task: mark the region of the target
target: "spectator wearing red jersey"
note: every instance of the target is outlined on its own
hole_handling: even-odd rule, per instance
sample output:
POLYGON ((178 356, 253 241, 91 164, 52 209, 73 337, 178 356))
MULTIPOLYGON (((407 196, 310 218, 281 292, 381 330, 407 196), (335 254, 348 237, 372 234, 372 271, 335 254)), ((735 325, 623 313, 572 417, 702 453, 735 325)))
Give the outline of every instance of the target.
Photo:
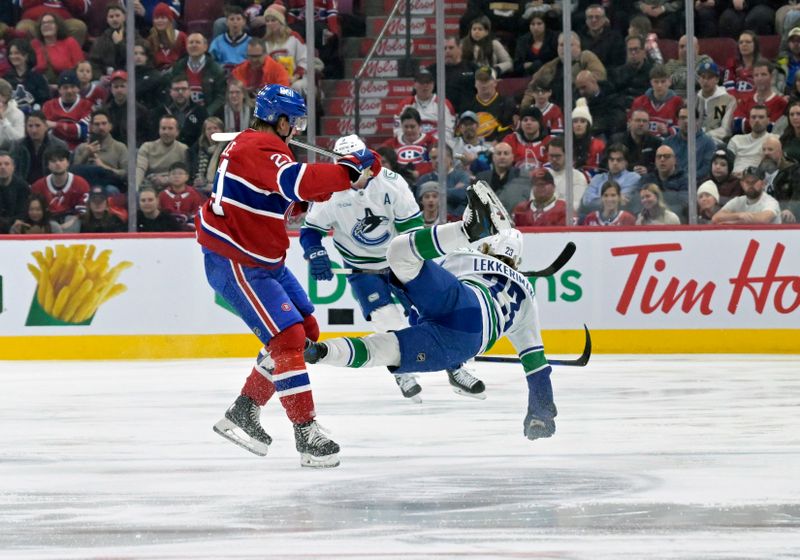
POLYGON ((44 74, 50 84, 55 83, 61 72, 75 68, 78 62, 83 61, 85 57, 80 45, 75 38, 69 35, 62 19, 51 13, 45 13, 39 20, 35 35, 37 38, 32 41, 31 45, 36 53, 37 61, 35 70, 44 74))
POLYGON ((750 109, 756 105, 764 105, 768 111, 769 124, 768 131, 775 131, 778 135, 786 128, 787 122, 785 113, 788 103, 787 98, 776 91, 773 86, 775 67, 772 62, 764 59, 759 59, 752 65, 752 75, 754 90, 749 93, 741 93, 733 115, 733 121, 732 128, 733 134, 740 134, 750 132, 749 121, 750 109))
POLYGON ((723 85, 732 95, 739 97, 744 93, 752 92, 754 88, 753 79, 753 65, 760 57, 760 47, 758 36, 752 31, 744 31, 739 35, 737 55, 726 61, 723 76, 723 85))
POLYGON ((189 231, 194 230, 194 218, 205 199, 197 190, 187 184, 189 177, 188 166, 182 162, 174 162, 169 169, 169 186, 159 194, 159 203, 161 208, 172 215, 179 223, 183 224, 183 229, 189 231))
POLYGON ((551 138, 544 127, 542 115, 539 109, 532 105, 521 111, 520 124, 517 130, 504 137, 502 141, 510 145, 514 154, 514 165, 524 171, 529 172, 540 167, 547 162, 547 144, 551 138))
POLYGON ((152 14, 153 20, 153 25, 147 38, 154 56, 154 68, 164 71, 168 71, 174 63, 186 54, 186 33, 175 28, 175 13, 167 4, 160 2, 155 7, 152 14))
POLYGON ((437 142, 437 138, 421 131, 421 118, 419 112, 411 107, 407 107, 400 115, 401 130, 397 135, 383 144, 393 149, 397 155, 398 165, 413 170, 415 182, 422 175, 431 171, 430 150, 437 142))
POLYGON ((17 29, 31 35, 36 35, 37 23, 46 14, 53 14, 62 20, 67 34, 75 39, 79 47, 84 43, 87 33, 87 27, 84 21, 87 16, 91 2, 90 0, 18 0, 14 3, 19 5, 22 10, 21 19, 17 25, 17 29))
POLYGON ((513 209, 514 222, 517 227, 524 226, 566 226, 566 204, 564 200, 558 198, 555 191, 555 181, 549 170, 540 167, 531 174, 531 184, 530 199, 519 202, 513 209))
POLYGON ((42 195, 46 199, 48 209, 53 219, 60 224, 64 233, 77 233, 80 229, 80 215, 85 211, 89 190, 89 184, 81 177, 68 172, 70 151, 61 147, 52 147, 44 154, 50 174, 36 181, 32 186, 32 192, 42 195))
POLYGON ((93 107, 91 102, 80 97, 79 93, 79 83, 76 73, 72 70, 66 70, 59 75, 58 84, 59 97, 46 102, 43 108, 43 112, 47 119, 47 125, 53 135, 67 143, 68 147, 72 150, 87 139, 90 117, 93 107))
POLYGON ((645 94, 635 98, 630 111, 641 109, 647 112, 649 116, 650 132, 656 136, 665 137, 674 134, 677 130, 677 112, 683 104, 682 98, 674 93, 671 87, 671 79, 664 65, 655 65, 650 72, 650 81, 651 87, 645 94))
POLYGON ((265 84, 276 84, 290 87, 289 74, 283 65, 266 55, 266 47, 263 40, 253 37, 247 45, 247 60, 235 67, 231 73, 232 77, 244 84, 250 94, 254 94, 265 84))
POLYGON ((93 73, 90 61, 80 61, 75 68, 75 72, 78 78, 79 84, 79 94, 82 98, 91 102, 93 107, 99 107, 106 103, 109 95, 109 91, 98 83, 92 80, 93 73))
POLYGON ((601 202, 602 208, 591 212, 584 218, 583 225, 592 226, 629 226, 636 224, 636 217, 628 211, 621 209, 622 201, 621 186, 615 181, 608 179, 601 188, 601 202))
MULTIPOLYGON (((550 134, 563 134, 564 130, 564 123, 562 109, 557 105, 549 101, 552 93, 552 87, 547 83, 541 80, 535 82, 529 86, 531 97, 533 101, 530 106, 535 106, 541 112, 543 126, 548 130, 550 134)), ((522 110, 526 107, 523 103, 521 105, 522 110)))

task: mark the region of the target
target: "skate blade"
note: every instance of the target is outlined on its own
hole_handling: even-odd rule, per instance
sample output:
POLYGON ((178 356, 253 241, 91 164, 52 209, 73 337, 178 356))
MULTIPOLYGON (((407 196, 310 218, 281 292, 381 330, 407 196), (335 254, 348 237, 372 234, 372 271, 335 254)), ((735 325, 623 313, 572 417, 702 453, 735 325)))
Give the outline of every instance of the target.
POLYGON ((225 417, 214 425, 213 430, 226 439, 258 456, 267 456, 269 446, 252 438, 246 434, 237 426, 225 417))
POLYGON ((412 402, 416 404, 421 404, 422 402, 422 398, 418 395, 420 394, 416 394, 414 395, 409 397, 405 397, 405 400, 412 402))
POLYGON ((471 393, 459 388, 455 387, 456 386, 451 386, 453 392, 459 395, 472 398, 479 400, 486 400, 486 395, 485 391, 478 393, 471 393))
POLYGON ((316 468, 333 468, 340 465, 340 461, 337 454, 333 454, 321 457, 317 457, 307 453, 301 453, 301 467, 316 468))

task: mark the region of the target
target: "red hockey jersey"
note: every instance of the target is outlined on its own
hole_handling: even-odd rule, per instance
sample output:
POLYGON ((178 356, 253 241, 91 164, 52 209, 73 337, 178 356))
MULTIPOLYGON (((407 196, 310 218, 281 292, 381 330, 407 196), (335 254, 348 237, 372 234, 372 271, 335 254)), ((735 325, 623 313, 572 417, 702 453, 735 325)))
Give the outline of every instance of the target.
POLYGON ((168 212, 180 223, 190 225, 189 230, 193 229, 194 218, 205 200, 205 199, 197 190, 188 185, 185 190, 179 193, 175 193, 171 187, 161 192, 159 196, 159 201, 160 207, 163 211, 168 212))
POLYGON ((74 150, 78 145, 87 139, 91 114, 93 107, 92 102, 80 97, 69 109, 64 106, 60 98, 55 98, 46 102, 42 109, 47 119, 58 123, 52 132, 56 137, 66 142, 70 150, 74 150))
POLYGON ((733 134, 749 133, 751 131, 749 123, 749 116, 750 110, 754 105, 761 104, 767 106, 769 121, 772 126, 783 116, 788 103, 787 98, 773 91, 769 97, 764 101, 757 100, 754 92, 740 96, 733 115, 732 130, 733 134))
POLYGON ((341 165, 325 163, 308 164, 295 162, 289 147, 276 135, 248 129, 236 137, 221 154, 211 198, 203 204, 195 220, 198 242, 205 248, 236 262, 251 266, 276 267, 284 261, 289 244, 284 218, 294 201, 326 201, 333 192, 347 190, 351 185, 348 171, 341 165))
POLYGON ((669 132, 665 136, 674 134, 677 129, 677 114, 683 103, 683 99, 679 96, 675 95, 662 102, 657 102, 647 95, 642 95, 634 99, 629 114, 635 110, 643 110, 648 113, 650 120, 650 133, 659 136, 658 125, 660 123, 666 126, 669 132))
POLYGON ((48 175, 36 181, 32 186, 32 192, 43 195, 48 203, 48 208, 53 218, 58 220, 64 216, 78 214, 85 211, 90 187, 84 178, 68 172, 68 178, 63 188, 58 188, 53 184, 52 175, 48 175))
POLYGON ((529 170, 539 168, 548 162, 548 157, 547 146, 551 140, 551 136, 546 136, 533 141, 528 141, 523 138, 521 132, 514 132, 502 138, 502 142, 508 143, 511 147, 515 166, 529 170))
POLYGON ((402 140, 402 136, 396 136, 385 142, 383 145, 391 148, 396 152, 397 156, 398 164, 404 166, 412 164, 420 176, 433 170, 429 155, 431 148, 438 146, 438 139, 432 135, 428 134, 422 134, 418 139, 412 142, 406 142, 402 140))

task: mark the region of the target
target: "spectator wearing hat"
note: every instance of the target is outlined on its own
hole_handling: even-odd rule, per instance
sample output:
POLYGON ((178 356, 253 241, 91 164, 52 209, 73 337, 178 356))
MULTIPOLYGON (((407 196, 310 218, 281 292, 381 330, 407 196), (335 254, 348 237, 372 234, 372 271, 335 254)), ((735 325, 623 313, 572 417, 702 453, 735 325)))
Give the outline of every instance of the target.
POLYGON ((48 15, 55 16, 60 22, 59 26, 63 28, 63 37, 69 36, 73 38, 79 49, 85 41, 87 33, 87 27, 85 21, 91 4, 91 0, 20 0, 16 3, 23 9, 20 20, 16 27, 20 31, 24 32, 29 35, 36 35, 41 29, 41 23, 43 16, 48 15))
POLYGON ((188 147, 177 139, 179 135, 179 128, 176 118, 171 115, 164 115, 159 122, 159 139, 143 143, 137 153, 136 184, 137 189, 142 186, 151 185, 162 191, 169 183, 169 170, 171 165, 177 162, 188 163, 188 147))
POLYGON ((732 120, 737 101, 735 97, 719 84, 720 72, 718 65, 712 61, 707 61, 698 66, 697 76, 700 89, 697 94, 697 100, 696 105, 700 112, 700 122, 702 130, 716 142, 718 146, 723 146, 732 133, 732 120))
MULTIPOLYGON (((440 199, 439 184, 437 181, 426 181, 420 185, 416 190, 416 195, 417 201, 420 206, 425 227, 431 227, 439 223, 439 197, 440 199)), ((461 220, 460 216, 448 214, 447 219, 448 222, 461 220)))
POLYGON ((564 130, 564 120, 561 107, 551 102, 550 99, 552 92, 551 86, 543 81, 537 81, 530 86, 532 97, 532 104, 528 105, 520 104, 521 110, 531 106, 536 107, 542 113, 542 121, 543 127, 547 129, 550 134, 563 134, 564 130))
POLYGON ((175 23, 177 15, 172 7, 160 1, 152 10, 152 27, 146 38, 154 57, 153 64, 156 69, 164 72, 169 71, 173 64, 186 54, 186 34, 176 28, 175 23))
POLYGON ((592 178, 581 200, 581 214, 585 214, 591 211, 601 209, 601 188, 607 182, 612 181, 620 186, 621 206, 627 208, 638 206, 638 192, 641 176, 637 173, 628 170, 628 149, 622 144, 612 144, 606 149, 605 159, 607 163, 608 171, 595 174, 592 178))
MULTIPOLYGON (((711 137, 702 131, 699 107, 696 107, 695 136, 696 168, 697 177, 706 177, 710 172, 711 160, 716 150, 716 144, 711 137)), ((678 168, 688 169, 688 155, 689 123, 688 119, 689 113, 687 106, 683 106, 678 112, 678 133, 664 140, 664 145, 670 146, 676 155, 678 168)))
POLYGON ((684 100, 671 89, 671 78, 664 65, 655 65, 650 72, 650 87, 645 94, 636 98, 631 106, 631 110, 642 109, 648 113, 649 117, 650 133, 663 138, 674 134, 677 129, 677 113, 684 100))
MULTIPOLYGON (((110 84, 111 94, 107 103, 102 108, 108 113, 111 126, 111 134, 114 139, 123 144, 127 144, 127 111, 128 101, 127 88, 128 74, 123 70, 116 70, 110 76, 110 84)), ((152 136, 150 121, 151 111, 143 104, 136 101, 135 113, 137 117, 136 128, 136 140, 137 146, 152 136)), ((137 99, 140 93, 137 88, 137 99)))
MULTIPOLYGON (((422 132, 437 136, 439 98, 434 93, 434 76, 426 69, 420 69, 416 74, 414 80, 414 95, 404 99, 399 104, 401 110, 395 117, 394 134, 398 134, 400 127, 400 114, 407 107, 412 107, 420 113, 422 132)), ((455 112, 452 104, 445 98, 445 125, 446 131, 445 138, 448 144, 452 145, 455 125, 455 112)))
POLYGON ((628 120, 627 132, 614 135, 611 140, 612 144, 623 144, 628 150, 628 170, 644 175, 655 169, 655 154, 662 141, 659 137, 650 134, 649 115, 645 109, 637 109, 630 112, 628 120))
POLYGON ((642 208, 636 218, 635 225, 680 225, 681 221, 678 215, 670 209, 666 203, 662 189, 656 183, 649 183, 644 185, 639 192, 641 208, 642 208))
POLYGON ((628 211, 622 209, 623 202, 620 184, 613 180, 607 180, 601 185, 599 201, 600 208, 589 213, 582 221, 582 225, 589 226, 630 226, 636 224, 636 217, 628 211))
POLYGON ((307 86, 305 76, 308 69, 308 64, 305 45, 297 34, 293 33, 286 23, 284 12, 273 4, 266 9, 263 15, 266 27, 264 38, 267 54, 285 67, 293 89, 305 95, 307 86))
POLYGON ((401 128, 398 134, 382 144, 396 152, 398 166, 411 171, 415 184, 420 176, 431 171, 430 154, 431 149, 437 144, 438 140, 433 135, 424 133, 421 127, 421 118, 419 112, 412 107, 407 107, 400 115, 401 128))
POLYGON ((712 223, 717 224, 781 224, 781 211, 778 201, 764 191, 764 173, 758 167, 749 166, 743 170, 741 183, 744 194, 729 201, 712 217, 712 223))
POLYGON ((11 67, 2 77, 7 80, 14 90, 14 96, 18 106, 24 113, 28 114, 32 111, 39 110, 44 103, 52 97, 49 85, 45 77, 35 69, 37 62, 36 54, 28 40, 24 38, 18 38, 11 41, 8 47, 8 61, 11 67))
POLYGON ((743 194, 741 187, 739 178, 732 175, 733 165, 733 156, 725 149, 718 149, 715 152, 711 162, 711 170, 708 179, 716 185, 720 203, 723 205, 732 198, 743 194))
POLYGON ((109 206, 108 197, 103 187, 99 186, 92 186, 89 192, 87 210, 80 220, 80 233, 109 233, 122 232, 127 230, 126 224, 122 220, 119 215, 110 211, 109 206))
POLYGON ((520 37, 517 41, 514 53, 514 72, 521 76, 530 76, 540 69, 542 65, 558 57, 557 47, 559 34, 547 28, 546 20, 544 13, 537 13, 530 18, 528 26, 529 31, 520 37))
POLYGON ((589 113, 594 117, 591 130, 593 136, 597 137, 605 142, 614 134, 624 130, 626 122, 625 113, 626 109, 622 104, 621 98, 615 93, 609 82, 599 81, 590 71, 584 70, 578 73, 575 82, 575 87, 579 95, 585 99, 589 113))
POLYGON ((25 213, 26 203, 31 191, 30 185, 15 173, 15 166, 13 158, 9 152, 0 150, 0 234, 6 234, 17 218, 21 217, 25 213))
POLYGON ((582 169, 591 176, 599 170, 606 144, 603 140, 592 135, 593 117, 586 104, 585 98, 579 98, 572 112, 574 147, 574 160, 573 164, 576 169, 582 169))
POLYGON ((567 167, 566 160, 564 140, 563 136, 557 136, 552 138, 548 146, 548 162, 545 166, 550 171, 554 178, 557 192, 560 198, 567 200, 566 186, 567 180, 567 173, 572 172, 572 177, 573 194, 572 199, 573 208, 577 209, 588 185, 588 179, 586 173, 571 166, 567 167))
POLYGON ((75 38, 69 35, 62 19, 53 13, 47 12, 40 16, 34 39, 30 44, 36 53, 37 61, 35 70, 43 74, 50 84, 55 83, 61 72, 75 68, 78 62, 82 61, 85 57, 80 45, 75 38))
POLYGON ((697 188, 697 223, 703 225, 711 224, 713 216, 720 210, 720 196, 716 185, 712 180, 707 180, 697 188))
POLYGON ((244 84, 250 94, 254 95, 265 84, 278 84, 288 87, 290 86, 290 79, 285 67, 267 55, 264 40, 253 37, 247 45, 247 60, 234 68, 231 73, 232 77, 244 84))
MULTIPOLYGON (((448 213, 458 216, 462 215, 466 206, 467 199, 466 192, 466 187, 471 183, 471 174, 461 169, 454 166, 452 149, 447 144, 445 147, 445 159, 447 198, 447 209, 448 213)), ((433 145, 430 150, 430 155, 431 171, 419 177, 415 184, 415 187, 427 182, 434 181, 439 183, 438 170, 438 145, 433 145)))
MULTIPOLYGON (((445 39, 444 48, 446 97, 456 111, 463 112, 474 95, 474 74, 478 67, 473 61, 463 61, 460 43, 460 39, 456 36, 450 36, 445 39)), ((432 76, 436 77, 436 63, 427 68, 432 76)))
POLYGON ((171 164, 169 170, 167 188, 159 194, 159 205, 166 212, 170 213, 185 231, 194 231, 194 216, 205 201, 205 197, 192 187, 187 184, 189 179, 189 170, 185 163, 179 161, 171 164))
POLYGON ((752 67, 753 91, 740 94, 738 103, 734 111, 732 129, 734 134, 741 134, 749 131, 748 124, 749 109, 757 105, 762 105, 767 108, 769 122, 768 129, 779 135, 786 127, 785 111, 788 103, 787 98, 776 91, 773 86, 774 66, 769 60, 759 59, 754 62, 752 67))
POLYGON ((784 91, 790 91, 795 83, 795 76, 800 66, 800 27, 794 27, 789 32, 786 38, 786 54, 778 58, 777 62, 786 78, 784 91))
POLYGON ((226 32, 218 35, 212 40, 209 52, 219 64, 227 68, 232 68, 246 60, 247 45, 252 37, 245 31, 246 21, 243 7, 233 4, 228 4, 225 8, 225 20, 226 32))
POLYGON ((566 202, 557 196, 554 178, 548 169, 540 168, 533 171, 530 176, 530 182, 529 199, 518 202, 513 208, 513 217, 516 227, 529 226, 566 226, 566 202))
POLYGON ((782 223, 795 223, 800 216, 800 165, 796 162, 787 160, 784 156, 783 147, 778 139, 767 137, 762 146, 763 158, 759 167, 765 175, 765 191, 779 202, 781 209, 781 215, 782 223))
POLYGON ((151 186, 145 186, 139 192, 139 197, 138 201, 139 207, 137 211, 137 232, 167 232, 180 231, 181 227, 171 214, 160 210, 157 190, 151 186))
POLYGON ((461 46, 463 59, 468 62, 473 62, 480 66, 487 66, 494 70, 498 77, 511 71, 513 67, 513 62, 508 52, 501 42, 493 37, 491 23, 488 17, 481 15, 471 21, 468 34, 462 39, 461 46))
POLYGON ((169 92, 170 102, 159 107, 155 112, 159 119, 162 115, 170 115, 176 118, 180 129, 178 140, 188 146, 194 145, 199 138, 202 131, 202 126, 208 115, 204 107, 192 101, 189 80, 185 75, 174 75, 171 79, 171 83, 169 92))
POLYGON ((110 76, 114 71, 124 69, 126 65, 126 43, 125 30, 126 14, 125 7, 120 4, 112 2, 106 5, 106 27, 100 36, 95 39, 89 52, 88 59, 92 65, 93 77, 97 79, 103 76, 110 76))
POLYGON ((644 37, 637 35, 632 35, 625 38, 626 52, 625 63, 612 69, 609 74, 609 81, 619 94, 624 107, 630 107, 635 98, 645 93, 649 86, 649 73, 653 65, 647 55, 644 37))
POLYGON ((72 151, 88 137, 89 118, 93 107, 91 102, 79 96, 79 81, 74 70, 65 70, 58 77, 58 97, 50 100, 44 104, 43 111, 47 119, 47 126, 56 137, 64 141, 72 151))
POLYGON ((547 161, 547 144, 550 139, 548 131, 544 128, 542 114, 534 105, 523 109, 520 115, 520 123, 517 129, 503 138, 502 142, 509 144, 513 152, 514 164, 525 174, 544 165, 547 161))
POLYGON ((52 135, 48 134, 47 119, 42 111, 34 111, 27 116, 25 124, 25 137, 13 143, 10 151, 14 160, 16 174, 23 178, 28 184, 32 184, 41 178, 48 174, 47 163, 44 155, 50 147, 56 146, 67 150, 66 143, 52 135))
POLYGON ((208 44, 204 36, 199 33, 192 33, 187 38, 187 55, 176 62, 171 71, 171 79, 177 76, 185 76, 189 85, 190 101, 195 104, 204 108, 208 116, 221 116, 225 99, 226 78, 224 70, 213 58, 207 54, 208 44))
MULTIPOLYGON (((533 84, 542 82, 550 86, 552 90, 552 101, 563 108, 563 83, 564 71, 563 62, 565 43, 565 36, 563 32, 558 36, 558 57, 542 66, 532 77, 528 85, 520 105, 524 108, 533 102, 533 84)), ((605 66, 595 54, 587 50, 581 50, 581 42, 577 33, 572 31, 570 42, 572 61, 571 77, 573 82, 580 70, 590 70, 598 80, 607 80, 607 72, 605 66)))
POLYGON ((17 107, 17 103, 13 97, 13 91, 10 84, 5 79, 0 79, 0 149, 8 150, 13 142, 19 140, 24 137, 24 127, 25 117, 23 112, 17 107))
POLYGON ((497 83, 495 71, 487 66, 482 66, 475 73, 475 84, 476 94, 468 105, 466 110, 474 112, 478 118, 478 129, 477 134, 488 141, 494 142, 508 134, 516 124, 516 108, 513 99, 500 95, 497 89, 497 83))
POLYGON ((42 195, 46 200, 52 219, 59 223, 65 233, 76 233, 80 231, 80 216, 86 209, 86 204, 89 191, 89 185, 83 178, 68 171, 70 152, 62 147, 51 147, 45 152, 44 157, 47 162, 49 174, 35 182, 32 186, 32 192, 42 195))
POLYGON ((747 167, 756 166, 760 163, 762 156, 762 146, 765 139, 770 136, 775 136, 768 132, 769 121, 768 110, 764 105, 755 105, 750 108, 749 115, 750 132, 746 134, 737 134, 732 136, 728 143, 728 149, 734 157, 733 175, 740 176, 742 171, 747 167))
POLYGON ((478 125, 478 117, 473 111, 464 111, 459 118, 457 129, 457 135, 454 140, 453 145, 454 157, 456 161, 456 167, 460 167, 474 174, 490 169, 491 165, 491 152, 492 148, 489 142, 477 135, 478 125))
POLYGON ((78 146, 75 152, 71 168, 72 172, 81 176, 93 185, 112 185, 123 190, 127 183, 128 151, 125 144, 114 139, 111 134, 113 126, 107 111, 101 108, 93 111, 90 120, 90 133, 87 141, 78 146))

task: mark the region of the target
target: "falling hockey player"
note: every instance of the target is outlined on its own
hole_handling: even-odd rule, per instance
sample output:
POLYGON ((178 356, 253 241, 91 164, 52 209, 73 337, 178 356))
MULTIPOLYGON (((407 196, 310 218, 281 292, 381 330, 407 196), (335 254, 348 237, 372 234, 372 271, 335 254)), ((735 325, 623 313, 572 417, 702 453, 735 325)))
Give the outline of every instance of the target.
POLYGON ((210 285, 233 307, 265 346, 238 397, 213 429, 220 435, 258 455, 266 455, 272 440, 259 423, 260 409, 276 392, 294 428, 296 448, 301 456, 301 466, 332 467, 339 465, 339 446, 324 435, 316 421, 310 382, 303 359, 303 345, 307 337, 315 341, 320 330, 312 314, 313 307, 298 281, 284 263, 289 242, 283 219, 294 202, 327 200, 333 192, 362 187, 370 175, 380 172, 380 159, 368 150, 347 155, 334 163, 307 164, 295 162, 287 143, 296 132, 305 128, 306 108, 303 98, 291 89, 277 85, 266 85, 257 94, 252 125, 233 140, 222 153, 211 197, 201 209, 196 220, 197 240, 203 246, 206 274, 210 285))
MULTIPOLYGON (((330 280, 334 277, 331 262, 321 242, 322 237, 333 227, 333 242, 347 266, 354 271, 347 278, 365 319, 372 322, 376 331, 399 330, 408 326, 408 321, 402 310, 393 302, 392 295, 396 296, 407 314, 415 315, 402 290, 391 284, 386 255, 391 242, 398 234, 423 229, 424 223, 418 206, 405 180, 394 172, 383 168, 380 173, 369 179, 365 188, 337 192, 327 202, 311 204, 300 233, 300 240, 313 277, 317 280, 330 280)), ((456 393, 477 398, 485 398, 485 388, 483 382, 473 376, 462 364, 447 369, 449 382, 456 393)), ((421 388, 413 374, 396 374, 395 379, 404 397, 420 402, 421 388)), ((338 138, 333 151, 343 155, 361 152, 367 148, 357 134, 338 138)))
POLYGON ((556 411, 550 378, 551 368, 545 356, 540 333, 537 308, 531 283, 516 270, 521 261, 522 235, 512 227, 503 206, 486 183, 479 181, 468 188, 468 206, 463 220, 401 235, 392 240, 387 256, 391 271, 420 315, 418 324, 392 333, 378 333, 363 337, 347 337, 318 342, 307 341, 306 362, 351 367, 387 366, 396 374, 445 369, 487 351, 502 336, 507 336, 515 348, 526 374, 528 389, 528 407, 524 422, 524 435, 532 440, 554 435, 556 411), (482 239, 481 252, 464 250, 468 245, 482 239), (447 255, 440 265, 430 260, 447 255))

